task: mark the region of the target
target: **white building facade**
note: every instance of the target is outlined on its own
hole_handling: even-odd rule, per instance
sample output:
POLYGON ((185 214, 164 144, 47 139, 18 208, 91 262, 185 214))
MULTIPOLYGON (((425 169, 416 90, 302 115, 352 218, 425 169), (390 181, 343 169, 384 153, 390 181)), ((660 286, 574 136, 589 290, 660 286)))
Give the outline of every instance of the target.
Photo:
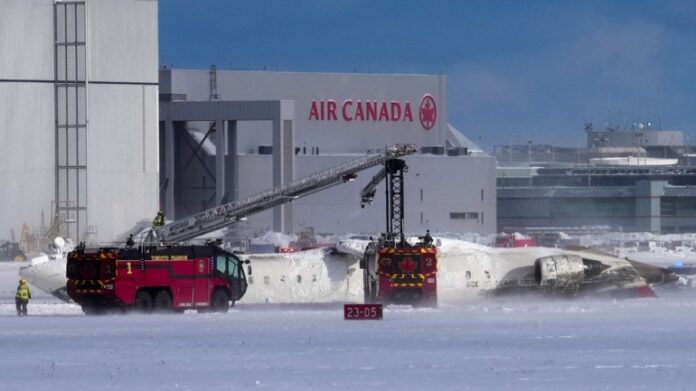
MULTIPOLYGON (((173 159, 162 159, 162 183, 167 183, 169 198, 162 195, 168 218, 180 218, 214 205, 221 200, 241 199, 288 181, 288 177, 278 182, 277 168, 292 171, 291 178, 298 178, 363 155, 368 151, 399 143, 415 144, 424 152, 405 158, 410 170, 405 175, 405 230, 409 233, 421 233, 428 229, 437 232, 459 232, 494 233, 496 228, 495 160, 484 153, 448 124, 447 77, 438 75, 396 75, 188 70, 164 70, 160 71, 160 100, 170 102, 210 102, 211 107, 228 102, 279 102, 283 116, 280 125, 262 119, 248 120, 247 112, 241 114, 246 120, 226 117, 214 132, 212 122, 190 121, 170 126, 178 136, 173 159), (229 121, 225 127, 226 137, 234 132, 235 142, 226 145, 225 158, 234 160, 236 177, 225 188, 223 197, 216 174, 216 140, 224 140, 213 134, 229 121), (274 166, 273 150, 278 126, 292 145, 292 156, 282 165, 274 166)), ((379 192, 374 205, 361 209, 359 192, 380 168, 375 168, 358 175, 357 180, 293 201, 287 225, 279 226, 270 210, 253 216, 243 223, 247 234, 268 230, 299 231, 312 227, 318 233, 373 233, 385 230, 385 198, 379 192)), ((159 115, 163 122, 176 104, 159 115)), ((161 138, 165 138, 164 121, 161 125, 161 138)))
POLYGON ((0 172, 0 238, 17 235, 24 225, 36 234, 46 230, 55 221, 60 234, 79 240, 106 242, 133 226, 136 221, 153 216, 158 207, 158 75, 157 1, 153 0, 96 0, 55 2, 50 0, 0 0, 0 172))

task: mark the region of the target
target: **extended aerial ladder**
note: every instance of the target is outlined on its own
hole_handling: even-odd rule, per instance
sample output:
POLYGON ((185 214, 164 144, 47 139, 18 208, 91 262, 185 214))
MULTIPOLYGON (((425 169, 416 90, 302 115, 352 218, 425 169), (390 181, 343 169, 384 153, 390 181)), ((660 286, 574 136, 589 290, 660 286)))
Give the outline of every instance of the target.
POLYGON ((403 230, 404 220, 404 174, 409 169, 402 159, 393 158, 386 161, 383 167, 362 190, 360 194, 361 198, 361 208, 373 203, 377 187, 386 177, 386 240, 392 243, 397 247, 403 247, 408 245, 405 239, 403 230))
POLYGON ((432 244, 432 239, 428 232, 418 243, 412 244, 407 241, 404 235, 404 174, 409 169, 403 159, 393 158, 386 161, 383 167, 362 190, 360 194, 362 207, 373 202, 377 187, 382 181, 386 180, 386 231, 379 239, 369 241, 359 265, 363 269, 364 299, 366 303, 380 302, 389 303, 408 303, 416 305, 437 306, 437 250, 432 244))
MULTIPOLYGON (((226 203, 164 225, 161 230, 165 241, 169 243, 183 242, 217 230, 239 221, 245 217, 300 198, 318 191, 353 180, 358 172, 380 165, 388 166, 390 162, 402 157, 416 152, 415 146, 407 144, 397 144, 336 166, 296 180, 264 192, 253 195, 243 200, 226 203)), ((403 198, 403 189, 400 196, 403 198)))

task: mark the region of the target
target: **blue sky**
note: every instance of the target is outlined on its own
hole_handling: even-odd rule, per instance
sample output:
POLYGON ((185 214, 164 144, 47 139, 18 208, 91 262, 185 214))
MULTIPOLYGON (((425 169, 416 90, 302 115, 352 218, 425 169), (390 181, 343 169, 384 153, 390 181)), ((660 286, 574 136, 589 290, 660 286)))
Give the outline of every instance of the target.
POLYGON ((215 63, 219 69, 343 72, 444 74, 448 76, 450 123, 488 149, 497 144, 518 143, 549 143, 572 146, 584 143, 584 122, 592 122, 597 130, 609 122, 629 124, 646 120, 670 130, 682 130, 696 142, 696 2, 692 1, 368 1, 293 1, 159 0, 160 64, 176 68, 206 68, 215 63))

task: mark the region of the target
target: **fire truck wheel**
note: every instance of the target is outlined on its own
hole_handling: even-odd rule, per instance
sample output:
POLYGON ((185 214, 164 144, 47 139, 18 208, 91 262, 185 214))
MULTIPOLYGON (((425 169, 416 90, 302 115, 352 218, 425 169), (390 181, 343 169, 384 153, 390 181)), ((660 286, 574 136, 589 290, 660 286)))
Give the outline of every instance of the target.
POLYGON ((148 291, 141 290, 136 294, 135 303, 135 307, 136 311, 143 313, 148 313, 152 312, 153 308, 153 301, 152 297, 148 291))
POLYGON ((224 313, 229 311, 229 298, 226 292, 222 289, 218 289, 214 291, 211 300, 211 307, 214 312, 220 312, 224 313))
POLYGON ((160 290, 156 295, 154 301, 154 307, 155 311, 160 312, 172 312, 172 297, 169 292, 165 290, 160 290))

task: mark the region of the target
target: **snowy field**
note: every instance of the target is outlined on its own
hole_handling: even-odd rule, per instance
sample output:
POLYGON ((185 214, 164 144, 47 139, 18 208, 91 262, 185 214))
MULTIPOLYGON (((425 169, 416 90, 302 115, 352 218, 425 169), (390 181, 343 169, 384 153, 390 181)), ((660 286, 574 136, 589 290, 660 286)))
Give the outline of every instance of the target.
POLYGON ((0 263, 0 390, 243 390, 247 389, 296 390, 352 389, 413 390, 511 389, 594 390, 638 389, 649 390, 691 390, 696 388, 696 292, 664 292, 659 299, 639 299, 622 301, 544 300, 538 298, 492 299, 441 305, 439 309, 414 309, 403 306, 387 306, 382 321, 344 321, 341 303, 294 305, 239 304, 227 314, 139 315, 85 317, 77 306, 60 302, 34 288, 29 317, 16 318, 13 300, 18 264, 0 263))

